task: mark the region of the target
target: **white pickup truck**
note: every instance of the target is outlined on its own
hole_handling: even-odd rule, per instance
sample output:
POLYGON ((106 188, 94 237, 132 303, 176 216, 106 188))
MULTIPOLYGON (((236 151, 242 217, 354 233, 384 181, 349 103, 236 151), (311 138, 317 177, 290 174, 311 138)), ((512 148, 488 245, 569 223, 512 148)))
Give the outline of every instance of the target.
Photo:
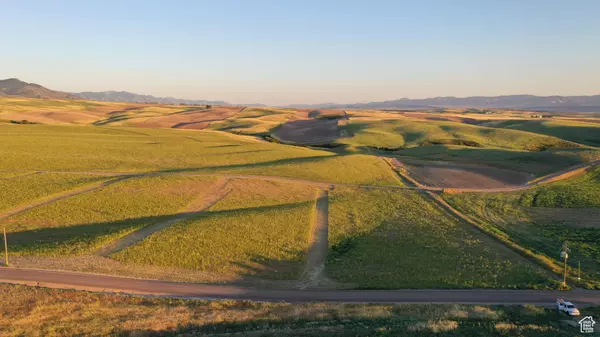
POLYGON ((564 312, 571 316, 579 316, 580 314, 579 310, 570 302, 566 301, 563 299, 557 299, 556 304, 556 310, 559 312, 564 312))

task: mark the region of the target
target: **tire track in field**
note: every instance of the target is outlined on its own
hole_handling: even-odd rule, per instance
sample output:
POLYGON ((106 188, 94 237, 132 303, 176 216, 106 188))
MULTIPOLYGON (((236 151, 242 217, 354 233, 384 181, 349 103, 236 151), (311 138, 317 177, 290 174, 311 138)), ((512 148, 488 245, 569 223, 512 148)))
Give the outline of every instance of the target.
POLYGON ((316 287, 325 283, 332 283, 324 277, 325 261, 328 250, 328 190, 324 189, 319 192, 315 205, 315 213, 311 227, 309 248, 308 249, 305 269, 301 277, 300 288, 304 289, 310 287, 316 287))
POLYGON ((37 200, 24 205, 18 206, 6 212, 0 214, 0 221, 4 220, 10 217, 23 213, 32 209, 46 205, 68 198, 94 191, 98 189, 103 188, 124 180, 134 177, 136 175, 128 175, 124 176, 121 176, 111 180, 104 181, 90 185, 54 194, 37 200))
POLYGON ((233 190, 228 186, 230 179, 223 179, 216 182, 213 186, 209 188, 208 192, 203 196, 191 201, 182 212, 176 214, 171 218, 165 221, 154 224, 141 228, 118 239, 108 244, 96 251, 96 255, 107 257, 112 254, 122 250, 134 244, 143 240, 147 237, 172 225, 199 215, 227 196, 233 190))
POLYGON ((36 171, 37 172, 33 172, 25 174, 14 176, 6 178, 0 179, 3 180, 8 181, 12 180, 16 180, 22 178, 34 175, 42 174, 42 172, 36 171))

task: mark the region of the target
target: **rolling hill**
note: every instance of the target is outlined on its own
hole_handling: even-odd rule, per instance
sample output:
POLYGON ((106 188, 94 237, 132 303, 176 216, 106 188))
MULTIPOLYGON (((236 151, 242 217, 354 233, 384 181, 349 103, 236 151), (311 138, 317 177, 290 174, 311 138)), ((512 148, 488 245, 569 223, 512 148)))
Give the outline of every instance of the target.
POLYGON ((90 100, 112 102, 121 102, 144 103, 171 104, 179 104, 202 105, 208 104, 213 105, 230 105, 226 102, 222 101, 196 100, 181 99, 169 97, 157 97, 150 95, 137 94, 124 91, 104 91, 100 92, 84 92, 76 93, 74 94, 83 99, 90 100))
POLYGON ((19 96, 31 98, 50 99, 76 99, 77 97, 69 93, 51 90, 35 83, 28 83, 15 78, 8 78, 10 79, 0 80, 0 95, 19 96))

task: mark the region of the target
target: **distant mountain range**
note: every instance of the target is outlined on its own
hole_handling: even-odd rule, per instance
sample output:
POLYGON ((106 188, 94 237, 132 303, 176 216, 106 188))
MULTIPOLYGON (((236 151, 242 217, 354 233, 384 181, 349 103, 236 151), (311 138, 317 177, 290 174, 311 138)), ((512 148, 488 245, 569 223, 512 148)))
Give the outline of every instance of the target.
POLYGON ((600 95, 588 96, 545 96, 523 95, 509 95, 505 96, 477 96, 460 98, 456 97, 440 97, 421 99, 412 99, 404 98, 396 100, 366 103, 346 104, 341 104, 327 103, 310 105, 300 104, 287 106, 289 107, 304 108, 352 109, 427 109, 448 107, 465 108, 500 108, 545 111, 582 112, 600 112, 600 95))
MULTIPOLYGON (((456 97, 440 97, 421 99, 411 99, 405 98, 387 101, 349 104, 324 103, 320 104, 299 104, 289 105, 284 107, 319 109, 385 109, 389 110, 400 109, 412 109, 457 108, 498 108, 528 110, 566 112, 600 112, 600 95, 586 96, 545 96, 523 95, 508 95, 506 96, 477 96, 460 98, 456 97)), ((46 99, 81 99, 112 102, 154 103, 162 104, 223 105, 231 105, 223 101, 197 100, 182 99, 167 97, 159 97, 138 94, 122 91, 113 91, 70 93, 51 90, 37 84, 24 82, 14 78, 4 80, 0 80, 0 96, 7 95, 46 99)), ((266 106, 258 103, 245 105, 257 107, 266 106)))
POLYGON ((149 95, 144 95, 121 91, 105 91, 101 92, 87 92, 73 93, 82 99, 99 101, 114 102, 152 103, 167 104, 179 104, 202 105, 208 104, 215 105, 230 105, 226 102, 220 101, 198 100, 180 99, 169 97, 157 97, 149 95))
POLYGON ((12 78, 4 80, 0 80, 0 96, 4 95, 46 99, 80 99, 111 102, 153 103, 164 104, 180 104, 203 105, 207 104, 216 105, 230 105, 226 102, 220 101, 198 100, 180 99, 168 97, 157 97, 149 95, 143 95, 121 91, 88 92, 74 93, 69 93, 52 90, 37 84, 24 82, 16 78, 12 78))
POLYGON ((0 80, 0 96, 8 95, 11 96, 18 96, 43 99, 76 99, 77 97, 72 94, 58 91, 54 91, 37 84, 24 82, 14 78, 9 78, 11 79, 0 80))

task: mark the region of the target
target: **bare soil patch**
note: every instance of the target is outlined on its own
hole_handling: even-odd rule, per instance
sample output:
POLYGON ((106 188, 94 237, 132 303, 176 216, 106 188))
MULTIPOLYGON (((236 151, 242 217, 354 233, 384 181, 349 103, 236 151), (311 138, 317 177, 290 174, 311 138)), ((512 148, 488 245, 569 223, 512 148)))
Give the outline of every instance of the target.
POLYGON ((425 186, 445 188, 487 189, 517 187, 524 185, 534 177, 532 174, 472 164, 461 164, 438 162, 412 161, 403 163, 410 176, 425 186))
POLYGON ((338 120, 317 119, 312 119, 308 120, 300 120, 290 121, 280 126, 272 136, 276 137, 279 141, 300 144, 315 144, 332 142, 340 137, 340 131, 338 126, 339 122, 338 120))

